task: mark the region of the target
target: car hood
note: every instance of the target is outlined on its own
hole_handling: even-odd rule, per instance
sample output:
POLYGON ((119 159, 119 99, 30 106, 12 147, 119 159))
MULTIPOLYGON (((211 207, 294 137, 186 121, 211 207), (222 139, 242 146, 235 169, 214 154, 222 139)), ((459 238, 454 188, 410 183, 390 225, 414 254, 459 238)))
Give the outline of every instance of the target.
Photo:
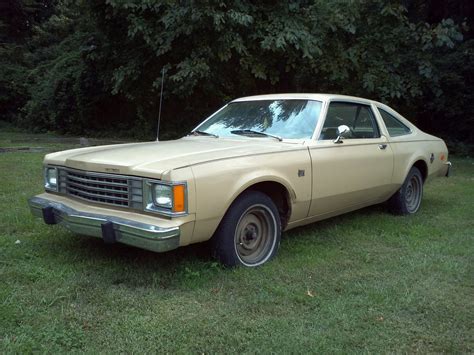
POLYGON ((239 139, 218 139, 210 137, 185 137, 177 140, 167 141, 123 144, 82 148, 48 154, 45 158, 44 164, 58 165, 81 170, 159 178, 167 171, 210 161, 250 155, 285 151, 288 150, 301 149, 301 145, 281 142, 265 138, 239 139))

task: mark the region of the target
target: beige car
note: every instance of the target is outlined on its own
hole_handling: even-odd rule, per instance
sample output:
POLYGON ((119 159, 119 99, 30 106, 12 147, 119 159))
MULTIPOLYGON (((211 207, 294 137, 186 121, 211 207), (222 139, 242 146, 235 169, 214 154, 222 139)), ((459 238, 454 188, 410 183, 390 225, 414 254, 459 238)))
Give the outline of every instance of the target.
POLYGON ((106 243, 118 242, 158 252, 163 252, 194 243, 211 240, 210 249, 222 263, 229 266, 242 265, 251 267, 263 264, 276 254, 283 231, 368 206, 388 201, 389 209, 398 214, 413 214, 420 208, 424 183, 433 177, 448 176, 451 165, 445 143, 440 139, 421 131, 391 108, 379 102, 355 97, 320 94, 279 94, 247 97, 234 100, 209 117, 187 136, 177 140, 126 144, 83 148, 48 154, 44 161, 44 193, 30 199, 29 204, 34 215, 42 217, 47 224, 60 224, 76 233, 103 238, 106 243))

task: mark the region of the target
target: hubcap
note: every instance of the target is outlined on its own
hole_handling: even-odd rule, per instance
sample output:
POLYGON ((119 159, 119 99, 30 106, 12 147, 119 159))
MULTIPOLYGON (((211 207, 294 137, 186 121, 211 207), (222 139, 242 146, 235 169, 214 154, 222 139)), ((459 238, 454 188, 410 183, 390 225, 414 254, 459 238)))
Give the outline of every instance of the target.
POLYGON ((235 242, 237 254, 243 263, 249 265, 257 265, 262 263, 269 258, 274 248, 276 239, 276 222, 274 217, 270 210, 264 205, 253 206, 246 210, 238 222, 235 234, 235 242))
POLYGON ((422 183, 417 175, 413 175, 408 182, 405 192, 405 198, 406 206, 409 212, 412 213, 416 212, 418 209, 421 201, 422 187, 422 183))

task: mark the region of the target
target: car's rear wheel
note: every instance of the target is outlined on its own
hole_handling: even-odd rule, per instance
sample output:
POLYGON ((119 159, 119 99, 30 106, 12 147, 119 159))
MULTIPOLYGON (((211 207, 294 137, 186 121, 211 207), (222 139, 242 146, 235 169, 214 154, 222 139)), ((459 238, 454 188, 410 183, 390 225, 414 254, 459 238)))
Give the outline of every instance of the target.
POLYGON ((392 213, 402 215, 407 215, 416 213, 420 208, 423 192, 423 178, 418 168, 412 166, 402 186, 389 200, 389 206, 392 213))
POLYGON ((264 193, 257 191, 247 191, 237 198, 226 213, 212 239, 212 243, 215 255, 225 266, 236 266, 241 265, 249 267, 253 267, 261 265, 271 259, 276 253, 280 244, 281 234, 281 223, 277 208, 271 199, 264 193))

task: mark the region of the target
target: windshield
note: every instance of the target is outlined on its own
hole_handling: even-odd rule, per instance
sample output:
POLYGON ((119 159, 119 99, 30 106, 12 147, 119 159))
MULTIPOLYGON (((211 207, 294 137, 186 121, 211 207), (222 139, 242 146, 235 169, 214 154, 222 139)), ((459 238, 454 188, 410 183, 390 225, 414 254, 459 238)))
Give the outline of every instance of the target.
POLYGON ((197 130, 219 136, 233 136, 240 131, 244 130, 260 132, 279 137, 293 139, 306 139, 311 138, 320 114, 321 106, 321 102, 312 100, 261 100, 257 101, 234 102, 227 105, 198 127, 197 130))

